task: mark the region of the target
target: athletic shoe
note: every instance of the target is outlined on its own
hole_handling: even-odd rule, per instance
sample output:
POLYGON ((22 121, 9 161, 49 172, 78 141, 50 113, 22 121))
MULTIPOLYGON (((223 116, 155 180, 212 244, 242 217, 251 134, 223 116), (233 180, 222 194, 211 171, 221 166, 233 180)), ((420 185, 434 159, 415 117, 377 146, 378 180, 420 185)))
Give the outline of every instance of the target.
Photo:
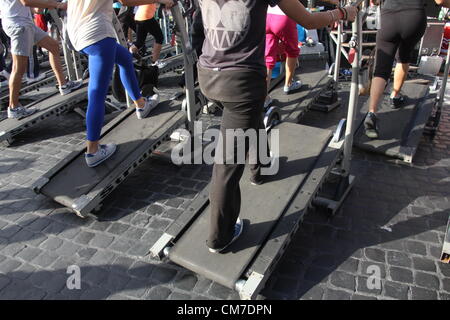
POLYGON ((391 98, 390 99, 391 103, 391 107, 395 109, 398 108, 399 108, 404 105, 407 99, 404 95, 398 95, 397 97, 391 98))
POLYGON ((14 108, 8 107, 7 111, 7 115, 9 119, 16 119, 20 120, 21 119, 29 116, 33 114, 38 110, 34 108, 26 108, 22 106, 19 106, 14 108))
POLYGON ((251 184, 256 186, 258 185, 262 185, 264 182, 263 176, 260 174, 258 174, 255 176, 252 175, 250 178, 250 182, 251 184))
POLYGON ((152 66, 156 66, 160 69, 164 68, 167 64, 167 62, 163 62, 163 61, 158 60, 152 64, 152 66))
POLYGON ((366 136, 372 139, 376 139, 379 137, 378 120, 374 112, 369 112, 366 117, 364 121, 365 132, 366 136))
POLYGON ((268 95, 265 100, 264 105, 264 110, 268 109, 272 103, 273 101, 273 99, 268 95))
POLYGON ((138 119, 142 119, 146 117, 159 103, 159 98, 158 94, 154 94, 153 96, 145 98, 145 103, 144 108, 136 108, 136 114, 138 119))
POLYGON ((293 81, 291 85, 289 86, 284 86, 284 88, 283 90, 285 94, 290 94, 291 92, 292 91, 297 90, 302 87, 302 82, 300 81, 293 81))
POLYGON ((10 77, 10 73, 6 70, 4 70, 0 72, 0 76, 2 76, 6 78, 8 81, 10 77))
POLYGON ((39 74, 37 77, 28 77, 27 75, 26 80, 28 85, 29 85, 36 82, 43 80, 46 76, 44 73, 39 74))
POLYGON ((234 227, 234 234, 232 240, 226 245, 224 247, 215 249, 209 248, 209 251, 212 253, 220 253, 233 243, 236 239, 237 240, 242 233, 243 229, 243 222, 238 218, 234 227))
POLYGON ((64 85, 59 87, 60 94, 63 95, 63 96, 68 94, 82 86, 83 82, 84 81, 78 80, 80 81, 69 81, 64 85))
POLYGON ((116 151, 117 147, 116 145, 111 143, 112 144, 100 145, 96 153, 92 154, 85 153, 85 158, 86 162, 89 167, 94 167, 98 165, 109 158, 116 151))

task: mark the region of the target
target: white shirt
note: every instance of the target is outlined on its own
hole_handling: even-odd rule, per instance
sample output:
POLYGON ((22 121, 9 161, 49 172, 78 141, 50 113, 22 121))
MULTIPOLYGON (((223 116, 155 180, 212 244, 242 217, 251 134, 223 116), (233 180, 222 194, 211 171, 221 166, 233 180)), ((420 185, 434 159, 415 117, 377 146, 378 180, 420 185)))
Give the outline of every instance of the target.
POLYGON ((79 51, 87 47, 108 37, 116 38, 116 34, 112 22, 113 7, 112 6, 113 0, 68 0, 67 21, 67 29, 70 40, 75 49, 79 51))
POLYGON ((2 22, 3 27, 16 26, 23 26, 29 24, 34 24, 31 12, 31 8, 23 5, 19 0, 0 0, 0 6, 1 10, 2 22))
POLYGON ((273 7, 269 6, 267 12, 268 14, 285 15, 285 13, 278 7, 280 6, 275 6, 273 7))

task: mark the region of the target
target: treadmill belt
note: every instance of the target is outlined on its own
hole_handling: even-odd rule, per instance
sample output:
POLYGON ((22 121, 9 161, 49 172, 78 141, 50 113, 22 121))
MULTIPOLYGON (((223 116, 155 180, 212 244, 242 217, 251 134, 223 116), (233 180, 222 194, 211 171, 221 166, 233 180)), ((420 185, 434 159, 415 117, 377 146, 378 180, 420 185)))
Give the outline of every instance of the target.
POLYGON ((106 181, 114 181, 119 174, 117 172, 123 171, 147 150, 143 151, 138 157, 132 157, 132 154, 142 145, 161 138, 159 132, 167 126, 169 128, 175 125, 179 125, 184 119, 184 114, 179 110, 180 104, 172 101, 162 101, 144 120, 138 120, 133 109, 123 110, 125 119, 118 124, 114 129, 108 132, 104 133, 101 139, 103 144, 110 143, 116 143, 118 148, 115 154, 107 161, 94 168, 90 168, 86 165, 83 152, 70 162, 55 175, 51 179, 41 190, 42 193, 52 198, 56 201, 68 207, 72 207, 73 201, 81 196, 106 187, 106 181))
MULTIPOLYGON (((377 113, 379 121, 379 138, 373 140, 368 138, 365 134, 363 125, 361 125, 355 135, 354 145, 357 147, 364 150, 402 159, 404 160, 411 156, 419 141, 424 126, 431 112, 432 107, 428 103, 424 103, 428 94, 428 85, 413 83, 405 83, 402 91, 408 98, 405 105, 403 107, 396 109, 391 108, 389 95, 384 95, 383 100, 377 113), (411 141, 412 136, 418 138, 411 141)), ((363 120, 368 111, 370 98, 361 109, 357 118, 363 120)))
POLYGON ((222 254, 210 253, 205 242, 207 238, 209 227, 209 205, 181 237, 170 251, 169 256, 172 261, 182 266, 230 288, 234 288, 235 283, 240 277, 274 227, 280 217, 284 212, 289 202, 298 192, 301 185, 324 148, 327 144, 331 135, 331 131, 285 122, 275 128, 280 130, 280 166, 278 174, 272 177, 271 181, 259 186, 252 186, 249 181, 249 171, 247 167, 240 183, 242 197, 240 218, 244 221, 244 228, 242 236, 222 254))

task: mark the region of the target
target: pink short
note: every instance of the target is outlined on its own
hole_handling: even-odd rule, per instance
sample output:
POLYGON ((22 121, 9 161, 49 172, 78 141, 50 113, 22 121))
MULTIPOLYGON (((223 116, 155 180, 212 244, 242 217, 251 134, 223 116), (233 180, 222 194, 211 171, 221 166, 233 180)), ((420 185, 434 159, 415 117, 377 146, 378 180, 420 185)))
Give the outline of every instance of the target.
POLYGON ((266 23, 266 39, 265 58, 267 69, 273 69, 277 61, 279 40, 284 43, 284 49, 287 57, 294 58, 299 57, 300 50, 298 47, 298 32, 296 23, 291 19, 283 15, 267 14, 266 23))

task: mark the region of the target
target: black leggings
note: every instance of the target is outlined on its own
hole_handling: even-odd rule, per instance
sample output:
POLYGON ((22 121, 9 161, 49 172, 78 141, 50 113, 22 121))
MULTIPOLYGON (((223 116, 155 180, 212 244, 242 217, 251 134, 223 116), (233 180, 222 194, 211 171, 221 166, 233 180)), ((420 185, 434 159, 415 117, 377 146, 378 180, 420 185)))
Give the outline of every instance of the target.
POLYGON ((164 39, 162 31, 158 23, 155 18, 150 19, 142 21, 136 21, 136 40, 135 44, 137 48, 141 49, 145 45, 145 41, 148 33, 154 36, 155 43, 162 45, 164 39))
POLYGON ((427 21, 425 10, 419 9, 407 9, 402 11, 394 10, 383 10, 381 14, 381 28, 377 34, 377 44, 376 62, 374 76, 383 78, 387 81, 391 74, 394 61, 397 52, 397 61, 401 63, 411 63, 411 53, 424 34, 426 29, 427 21))

